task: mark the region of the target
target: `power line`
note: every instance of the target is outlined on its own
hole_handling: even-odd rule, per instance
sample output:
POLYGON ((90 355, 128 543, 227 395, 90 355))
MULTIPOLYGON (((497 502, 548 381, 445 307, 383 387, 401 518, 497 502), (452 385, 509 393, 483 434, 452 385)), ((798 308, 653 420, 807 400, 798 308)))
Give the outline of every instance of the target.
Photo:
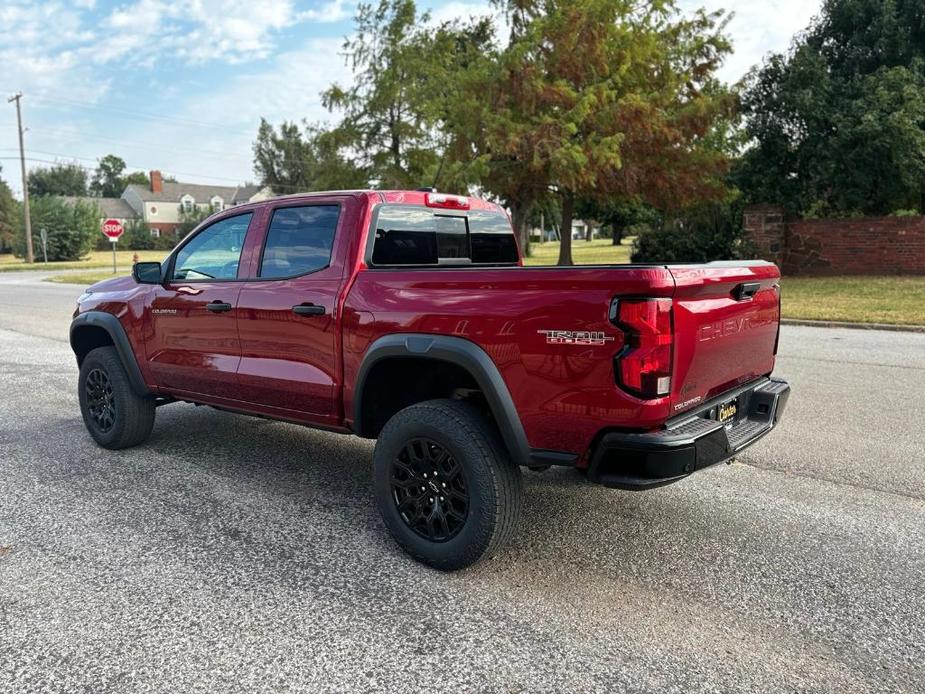
POLYGON ((120 117, 143 118, 152 120, 176 123, 194 127, 204 128, 212 130, 220 129, 229 132, 249 135, 252 133, 230 128, 224 124, 207 122, 130 110, 108 105, 104 106, 88 102, 58 97, 52 97, 43 95, 32 97, 38 100, 53 103, 59 103, 88 110, 103 111, 110 115, 120 117))
MULTIPOLYGON (((97 167, 86 166, 74 162, 79 161, 98 161, 95 159, 84 157, 77 157, 58 153, 35 150, 30 149, 29 152, 58 157, 54 160, 26 156, 25 160, 36 163, 55 164, 68 163, 78 168, 88 171, 95 171, 97 167)), ((170 175, 181 175, 188 176, 233 182, 239 184, 240 180, 227 177, 213 176, 197 173, 169 170, 163 170, 170 175)), ((126 164, 127 168, 140 170, 141 171, 151 170, 146 167, 142 167, 130 164, 126 164)), ((1 158, 13 158, 11 157, 0 157, 1 158)))
MULTIPOLYGON (((34 127, 30 131, 37 134, 50 133, 56 133, 71 136, 75 139, 84 140, 92 140, 109 143, 123 147, 127 147, 162 150, 171 145, 161 145, 132 141, 120 140, 92 135, 87 135, 77 131, 60 128, 34 127)), ((186 152, 190 152, 221 156, 223 157, 229 155, 224 151, 199 148, 193 148, 184 144, 182 149, 186 152)))

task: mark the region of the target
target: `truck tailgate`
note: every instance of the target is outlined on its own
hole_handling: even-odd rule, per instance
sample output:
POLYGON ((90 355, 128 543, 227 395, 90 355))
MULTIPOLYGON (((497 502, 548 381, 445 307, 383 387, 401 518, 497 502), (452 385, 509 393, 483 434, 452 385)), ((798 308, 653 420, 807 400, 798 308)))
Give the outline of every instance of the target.
POLYGON ((674 415, 694 407, 725 391, 771 372, 774 365, 779 319, 779 271, 774 264, 762 262, 724 262, 693 266, 669 266, 676 283, 673 306, 674 334, 674 364, 671 391, 671 408, 674 415))

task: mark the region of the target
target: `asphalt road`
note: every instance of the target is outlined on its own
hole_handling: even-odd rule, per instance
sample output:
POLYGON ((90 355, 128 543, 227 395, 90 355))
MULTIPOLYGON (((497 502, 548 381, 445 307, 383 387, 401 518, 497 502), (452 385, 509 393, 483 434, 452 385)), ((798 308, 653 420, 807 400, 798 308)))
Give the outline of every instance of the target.
POLYGON ((709 469, 677 485, 641 494, 594 488, 568 470, 526 474, 524 515, 512 544, 493 559, 459 574, 443 575, 408 560, 389 539, 371 501, 370 442, 179 404, 162 408, 150 443, 118 454, 94 447, 80 422, 75 393, 76 369, 64 337, 78 287, 42 284, 34 277, 0 278, 0 692, 575 691, 628 692, 925 692, 925 433, 921 405, 925 382, 925 334, 784 327, 778 372, 794 386, 785 423, 735 464, 709 469))

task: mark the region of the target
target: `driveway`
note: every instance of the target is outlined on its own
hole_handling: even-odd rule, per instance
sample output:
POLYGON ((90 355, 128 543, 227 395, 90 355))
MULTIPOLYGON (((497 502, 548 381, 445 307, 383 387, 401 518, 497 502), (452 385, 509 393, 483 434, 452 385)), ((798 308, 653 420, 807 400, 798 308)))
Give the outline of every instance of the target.
POLYGON ((438 574, 408 559, 392 542, 373 507, 370 474, 372 442, 181 404, 161 408, 151 441, 127 452, 97 449, 83 429, 75 397, 76 367, 65 340, 77 288, 17 275, 0 281, 0 692, 286 692, 293 691, 908 692, 925 691, 925 433, 920 398, 925 388, 925 335, 784 326, 778 370, 794 387, 784 424, 735 463, 706 470, 676 485, 639 494, 589 486, 575 471, 526 472, 524 513, 512 544, 491 560, 458 574, 438 574))

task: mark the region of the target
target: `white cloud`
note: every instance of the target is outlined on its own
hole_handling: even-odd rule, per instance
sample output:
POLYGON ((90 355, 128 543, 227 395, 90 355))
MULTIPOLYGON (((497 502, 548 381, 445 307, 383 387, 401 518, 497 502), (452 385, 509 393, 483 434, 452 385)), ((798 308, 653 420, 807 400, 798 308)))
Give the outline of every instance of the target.
MULTIPOLYGON (((495 16, 501 19, 500 14, 487 2, 467 2, 463 0, 451 0, 451 1, 430 10, 431 20, 434 24, 439 24, 457 19, 464 21, 474 17, 495 16)), ((427 7, 426 3, 421 3, 422 8, 427 7)))
POLYGON ((807 27, 811 19, 820 10, 821 0, 767 0, 760 2, 752 0, 681 0, 682 10, 691 11, 702 6, 709 10, 725 9, 733 13, 733 17, 727 28, 727 33, 732 39, 734 51, 720 71, 720 77, 729 82, 735 82, 745 75, 751 67, 760 63, 769 52, 785 52, 789 46, 793 35, 807 27))
POLYGON ((93 40, 94 36, 83 24, 80 11, 59 2, 33 2, 18 0, 5 0, 0 6, 0 56, 0 89, 19 90, 32 94, 53 93, 67 97, 78 97, 90 92, 100 96, 105 93, 108 81, 95 76, 91 66, 85 64, 80 55, 80 48, 93 40))
MULTIPOLYGON (((156 167, 167 173, 175 173, 183 180, 219 183, 252 180, 252 145, 261 116, 276 125, 284 120, 298 122, 329 121, 330 115, 321 104, 320 93, 335 81, 350 82, 350 71, 339 54, 342 40, 338 38, 308 39, 304 48, 277 54, 268 67, 258 70, 242 71, 219 88, 191 96, 181 112, 171 113, 172 117, 216 124, 213 128, 191 127, 178 122, 140 123, 122 137, 131 140, 165 144, 158 152, 145 154, 149 167, 156 167)), ((127 154, 126 161, 136 163, 127 154)))
POLYGON ((300 20, 326 23, 340 21, 352 16, 356 3, 352 1, 342 0, 330 0, 327 2, 322 3, 320 7, 308 9, 302 12, 298 15, 300 20))
POLYGON ((235 63, 266 57, 272 51, 274 34, 300 21, 291 0, 188 0, 180 3, 163 0, 138 0, 132 4, 116 8, 103 21, 104 26, 114 31, 93 48, 93 58, 103 64, 123 57, 133 62, 155 62, 159 54, 193 62, 220 60, 235 63))

